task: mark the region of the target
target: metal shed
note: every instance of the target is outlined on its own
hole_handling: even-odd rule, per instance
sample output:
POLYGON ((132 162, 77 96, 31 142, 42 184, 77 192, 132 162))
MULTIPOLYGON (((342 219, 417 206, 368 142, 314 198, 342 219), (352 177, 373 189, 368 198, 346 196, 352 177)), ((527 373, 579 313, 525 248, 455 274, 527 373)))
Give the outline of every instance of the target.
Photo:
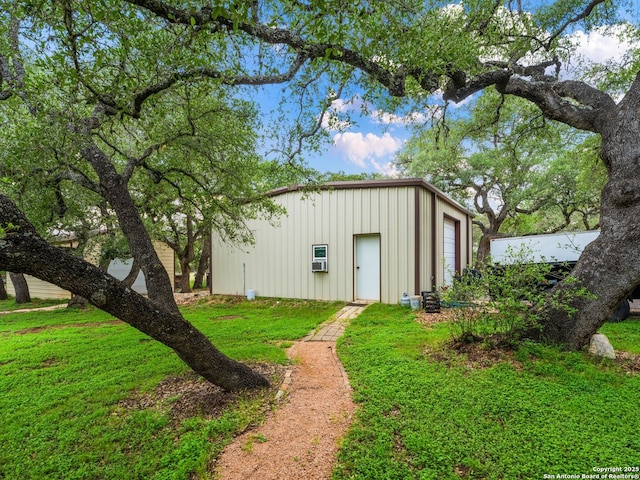
POLYGON ((278 226, 262 220, 249 221, 248 225, 254 234, 255 244, 251 246, 228 246, 213 231, 212 252, 212 293, 246 295, 250 289, 258 296, 343 301, 369 300, 396 304, 403 292, 415 294, 441 286, 470 263, 472 256, 472 213, 421 178, 385 180, 346 182, 331 182, 311 192, 299 185, 270 192, 274 201, 286 208, 287 214, 281 217, 278 226))

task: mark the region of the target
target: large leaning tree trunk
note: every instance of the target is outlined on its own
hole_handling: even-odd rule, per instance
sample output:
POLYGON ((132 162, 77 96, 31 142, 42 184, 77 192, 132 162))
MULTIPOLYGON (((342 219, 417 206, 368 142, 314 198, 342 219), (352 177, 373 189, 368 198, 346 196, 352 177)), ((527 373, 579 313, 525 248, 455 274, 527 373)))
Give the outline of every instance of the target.
MULTIPOLYGON (((134 283, 140 272, 140 266, 137 260, 134 258, 129 272, 125 278, 120 281, 127 287, 132 288, 134 283)), ((74 295, 69 301, 67 305, 68 308, 84 308, 90 303, 87 299, 79 295, 74 295)), ((101 261, 99 268, 102 272, 107 272, 111 260, 107 258, 105 262, 101 261)))
POLYGON ((594 107, 591 112, 581 112, 582 120, 590 121, 596 131, 602 137, 601 158, 608 170, 609 178, 601 194, 601 232, 597 240, 588 245, 568 279, 558 284, 551 292, 542 317, 542 330, 534 336, 575 349, 583 347, 597 330, 613 313, 620 304, 640 283, 640 198, 640 73, 621 102, 616 105, 609 97, 594 89, 582 91, 584 101, 589 100, 594 107), (554 298, 564 299, 572 307, 578 311, 572 315, 555 303, 554 298), (576 289, 583 287, 593 295, 585 296, 575 295, 576 289))
POLYGON ((150 299, 161 307, 179 315, 179 311, 174 299, 172 281, 169 277, 155 250, 151 239, 142 221, 128 188, 128 179, 126 175, 119 174, 113 165, 101 149, 88 137, 86 143, 81 151, 82 155, 91 165, 98 176, 102 194, 114 210, 123 233, 127 239, 132 257, 137 260, 144 275, 150 299))
POLYGON ((28 274, 57 285, 87 299, 95 306, 113 315, 174 350, 180 358, 196 372, 213 383, 227 390, 234 390, 265 387, 269 385, 268 380, 248 367, 225 356, 199 331, 172 309, 159 308, 157 304, 147 299, 93 265, 56 247, 51 246, 38 235, 35 229, 7 197, 0 195, 0 269, 28 274))

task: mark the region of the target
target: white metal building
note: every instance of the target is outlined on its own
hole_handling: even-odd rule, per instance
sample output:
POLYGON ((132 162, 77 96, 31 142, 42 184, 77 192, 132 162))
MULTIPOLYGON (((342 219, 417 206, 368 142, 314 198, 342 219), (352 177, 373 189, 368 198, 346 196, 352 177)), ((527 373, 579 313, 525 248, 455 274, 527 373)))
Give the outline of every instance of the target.
POLYGON ((280 189, 271 193, 274 201, 285 207, 287 213, 275 226, 266 221, 250 221, 248 226, 254 232, 255 246, 232 246, 225 244, 213 231, 212 252, 212 292, 216 294, 246 295, 249 290, 257 296, 346 301, 370 300, 396 304, 403 293, 417 294, 451 282, 453 275, 468 265, 472 257, 472 213, 421 178, 329 183, 317 191, 309 192, 298 186, 280 189))

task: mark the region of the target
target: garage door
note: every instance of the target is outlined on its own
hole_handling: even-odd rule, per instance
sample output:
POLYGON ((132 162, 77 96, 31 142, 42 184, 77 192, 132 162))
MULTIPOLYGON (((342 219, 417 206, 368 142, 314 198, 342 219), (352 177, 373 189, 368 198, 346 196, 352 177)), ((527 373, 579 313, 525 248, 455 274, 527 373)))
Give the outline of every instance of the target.
POLYGON ((453 284, 453 279, 456 272, 457 261, 457 250, 456 225, 455 221, 448 219, 444 219, 444 246, 443 250, 444 254, 443 262, 444 266, 444 284, 449 285, 453 284))

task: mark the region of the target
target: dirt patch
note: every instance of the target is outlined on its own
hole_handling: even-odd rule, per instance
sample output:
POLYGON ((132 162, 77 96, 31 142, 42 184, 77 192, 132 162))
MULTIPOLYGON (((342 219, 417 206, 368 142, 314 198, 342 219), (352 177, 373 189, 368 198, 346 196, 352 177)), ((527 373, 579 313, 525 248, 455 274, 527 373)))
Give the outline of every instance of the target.
POLYGON ((73 323, 56 325, 48 325, 32 327, 16 331, 15 334, 20 335, 36 333, 46 330, 54 330, 68 328, 100 327, 105 325, 109 325, 118 324, 123 322, 119 320, 113 320, 109 321, 99 322, 77 323, 73 323))
POLYGON ((615 362, 623 371, 629 375, 638 375, 640 372, 640 355, 632 353, 621 351, 616 351, 616 357, 615 362))
POLYGON ((485 344, 481 343, 458 344, 452 341, 450 341, 436 347, 430 346, 424 349, 423 353, 426 357, 449 367, 457 366, 461 366, 468 370, 478 370, 490 368, 500 363, 508 363, 518 369, 522 368, 522 363, 515 359, 515 353, 510 349, 496 347, 488 348, 485 344))
POLYGON ((178 306, 183 306, 197 303, 204 298, 209 298, 210 294, 208 290, 198 290, 188 293, 183 293, 175 292, 174 297, 175 301, 178 306))
POLYGON ((416 316, 416 320, 423 325, 428 327, 434 324, 450 321, 454 319, 454 316, 450 309, 444 309, 437 313, 427 313, 423 311, 415 311, 416 316))
POLYGON ((153 391, 134 395, 119 402, 118 407, 128 410, 154 409, 167 412, 172 419, 176 421, 196 416, 208 419, 213 419, 219 417, 229 405, 233 404, 240 396, 253 395, 262 395, 264 399, 264 408, 269 409, 268 398, 277 390, 284 376, 286 367, 281 365, 263 364, 248 365, 254 370, 269 378, 272 385, 272 391, 243 392, 237 393, 224 391, 191 371, 179 376, 171 376, 162 381, 153 391))
POLYGON ((58 304, 45 307, 38 307, 33 305, 28 307, 12 310, 6 310, 0 311, 0 315, 8 315, 20 313, 27 313, 41 311, 50 311, 64 308, 68 307, 66 303, 61 303, 63 304, 58 304))

